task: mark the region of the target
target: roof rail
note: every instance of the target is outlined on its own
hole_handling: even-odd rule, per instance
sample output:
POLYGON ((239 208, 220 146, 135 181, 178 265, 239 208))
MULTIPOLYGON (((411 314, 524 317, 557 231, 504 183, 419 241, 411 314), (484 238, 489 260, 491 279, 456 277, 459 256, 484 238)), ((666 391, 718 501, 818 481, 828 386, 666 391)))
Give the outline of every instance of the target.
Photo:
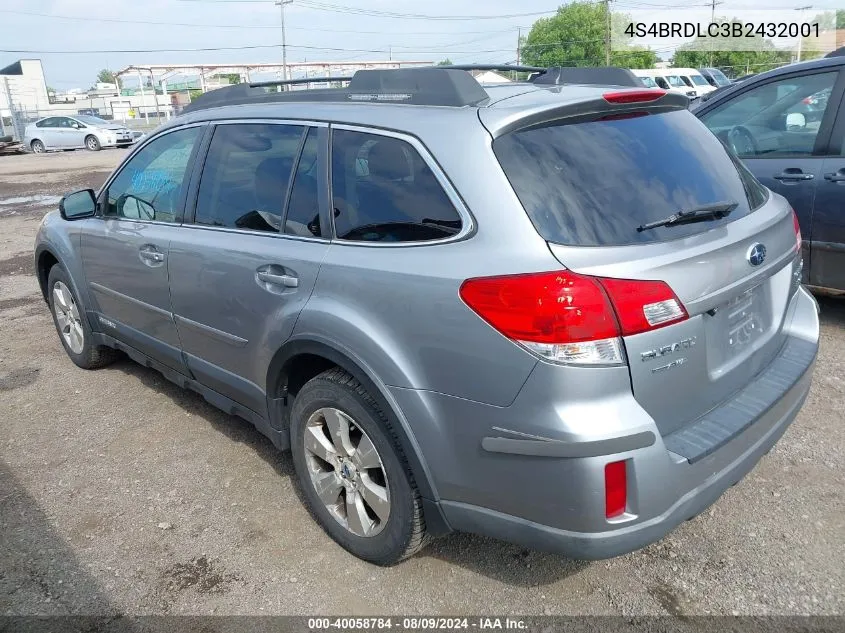
POLYGON ((533 83, 543 85, 581 84, 594 85, 608 85, 634 87, 643 87, 644 83, 629 70, 616 67, 558 67, 547 68, 541 73, 528 80, 533 83))
POLYGON ((297 79, 232 85, 205 93, 183 109, 183 113, 230 105, 306 101, 392 103, 459 107, 479 104, 489 98, 488 94, 470 74, 462 70, 439 67, 421 67, 406 69, 384 70, 359 70, 350 78, 346 77, 297 79), (267 92, 266 87, 314 83, 324 83, 328 81, 350 81, 346 88, 326 88, 281 92, 267 92))
POLYGON ((543 67, 516 65, 500 64, 469 64, 451 65, 439 65, 432 68, 449 69, 470 71, 474 70, 487 71, 509 71, 535 73, 538 72, 543 72, 547 69, 543 67))
POLYGON ((334 77, 329 76, 327 77, 311 77, 282 80, 275 80, 260 82, 251 82, 247 85, 251 87, 267 87, 291 85, 299 85, 315 83, 348 82, 352 80, 352 76, 334 77))

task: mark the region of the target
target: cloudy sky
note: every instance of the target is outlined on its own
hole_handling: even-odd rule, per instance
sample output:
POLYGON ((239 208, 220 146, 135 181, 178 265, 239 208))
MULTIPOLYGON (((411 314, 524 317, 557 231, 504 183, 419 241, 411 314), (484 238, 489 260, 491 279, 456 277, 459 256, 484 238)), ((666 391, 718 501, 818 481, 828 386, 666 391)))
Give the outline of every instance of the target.
MULTIPOLYGON (((119 69, 132 64, 281 62, 280 9, 273 0, 0 0, 0 68, 20 58, 41 58, 48 84, 59 90, 90 86, 101 68, 119 69)), ((288 61, 319 60, 346 61, 399 59, 437 62, 446 57, 457 63, 486 62, 515 62, 518 31, 526 32, 537 18, 552 14, 560 2, 552 0, 316 0, 295 0, 286 7, 288 61)), ((636 11, 638 18, 653 11, 662 19, 677 19, 678 7, 704 7, 708 0, 613 0, 613 10, 636 11)), ((782 19, 794 19, 796 5, 811 3, 798 0, 727 0, 717 8, 717 14, 730 15, 733 9, 781 8, 782 19)), ((834 8, 841 0, 812 0, 816 8, 834 8)))

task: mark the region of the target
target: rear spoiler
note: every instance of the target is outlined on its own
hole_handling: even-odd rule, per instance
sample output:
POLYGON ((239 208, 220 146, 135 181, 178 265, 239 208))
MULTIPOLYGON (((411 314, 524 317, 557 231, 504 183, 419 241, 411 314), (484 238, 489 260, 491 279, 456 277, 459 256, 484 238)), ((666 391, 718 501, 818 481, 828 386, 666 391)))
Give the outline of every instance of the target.
POLYGON ((613 116, 639 112, 654 114, 679 110, 688 110, 690 100, 682 94, 648 89, 621 89, 610 86, 590 99, 567 100, 562 103, 554 98, 532 107, 524 108, 492 107, 479 109, 479 116, 483 124, 494 138, 507 134, 513 131, 551 122, 579 118, 588 118, 605 115, 613 116), (641 100, 626 101, 626 96, 643 95, 641 100), (648 98, 656 92, 662 92, 655 98, 648 98))

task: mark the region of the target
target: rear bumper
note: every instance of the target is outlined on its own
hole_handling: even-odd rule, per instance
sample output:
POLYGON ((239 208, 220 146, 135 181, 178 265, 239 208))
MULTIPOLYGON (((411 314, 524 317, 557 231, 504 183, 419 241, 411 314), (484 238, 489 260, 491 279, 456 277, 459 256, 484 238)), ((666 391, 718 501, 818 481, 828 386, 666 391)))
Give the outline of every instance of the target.
MULTIPOLYGON (((499 408, 427 393, 424 410, 416 409, 416 414, 436 414, 439 452, 433 461, 425 448, 436 441, 423 431, 417 435, 439 489, 442 512, 451 529, 481 534, 582 559, 600 559, 628 553, 660 539, 679 524, 699 514, 748 473, 781 436, 795 418, 809 392, 818 344, 819 327, 816 300, 802 288, 793 299, 785 328, 790 335, 779 356, 756 380, 725 405, 748 412, 747 419, 724 425, 719 436, 712 428, 698 429, 713 438, 711 447, 694 447, 695 437, 661 437, 653 421, 630 395, 616 394, 618 376, 609 371, 597 390, 610 393, 604 401, 585 398, 590 403, 550 403, 546 397, 534 411, 525 403, 537 402, 539 393, 549 393, 550 384, 531 377, 511 407, 499 408), (606 520, 604 509, 604 465, 626 459, 628 476, 628 508, 621 517, 606 520), (579 427, 598 430, 599 436, 573 432, 579 427), (489 443, 491 435, 507 436, 505 443, 489 443), (774 396, 760 404, 761 393, 774 389, 774 396), (747 408, 752 399, 760 405, 755 409, 747 408)), ((416 398, 402 389, 406 414, 416 398)), ((564 397, 570 376, 558 386, 564 397)))
MULTIPOLYGON (((754 423, 753 438, 736 437, 734 441, 743 444, 744 450, 733 461, 689 490, 664 512, 647 520, 600 532, 578 532, 559 529, 517 517, 467 504, 445 501, 441 503, 445 517, 453 529, 483 534, 538 549, 557 552, 578 559, 603 559, 634 551, 660 539, 681 523, 696 516, 717 500, 727 489, 745 476, 780 438, 798 413, 808 393, 812 375, 811 365, 799 381, 784 396, 776 408, 763 415, 754 423)), ((685 467, 679 464, 666 471, 666 476, 673 476, 671 469, 685 467)))

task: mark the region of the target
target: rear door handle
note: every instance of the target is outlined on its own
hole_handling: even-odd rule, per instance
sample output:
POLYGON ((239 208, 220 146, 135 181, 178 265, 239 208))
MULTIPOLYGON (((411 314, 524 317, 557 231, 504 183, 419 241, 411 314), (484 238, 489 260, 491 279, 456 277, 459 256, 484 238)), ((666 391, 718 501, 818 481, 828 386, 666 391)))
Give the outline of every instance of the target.
POLYGON ((258 279, 265 283, 277 286, 282 286, 286 288, 294 288, 298 287, 298 279, 296 276, 283 272, 275 272, 281 267, 272 267, 268 266, 258 270, 256 274, 258 279), (275 270, 271 273, 271 268, 275 270))
POLYGON ((808 174, 804 173, 799 170, 793 170, 786 169, 782 173, 774 175, 773 178, 780 181, 808 181, 814 179, 814 174, 808 174))
MULTIPOLYGON (((845 174, 840 173, 829 173, 824 175, 825 179, 832 182, 845 182, 845 174)), ((839 170, 842 171, 844 170, 839 170)))

